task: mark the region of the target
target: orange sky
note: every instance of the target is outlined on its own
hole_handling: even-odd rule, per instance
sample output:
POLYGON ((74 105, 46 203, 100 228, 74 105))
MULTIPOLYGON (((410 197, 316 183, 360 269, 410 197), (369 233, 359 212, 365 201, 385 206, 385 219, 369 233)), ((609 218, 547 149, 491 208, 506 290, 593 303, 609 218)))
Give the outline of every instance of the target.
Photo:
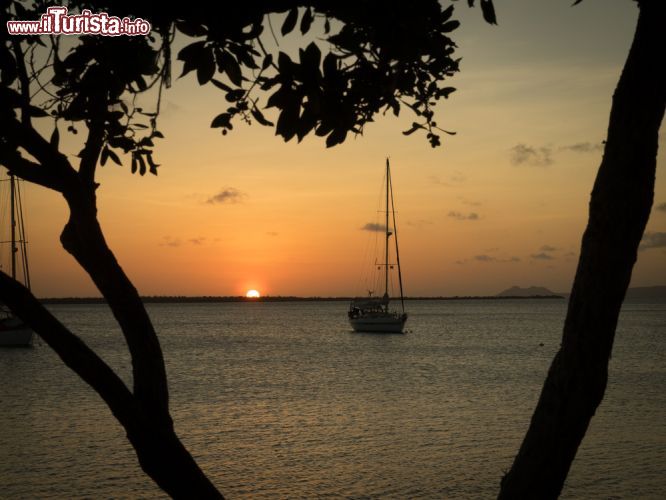
MULTIPOLYGON (((176 82, 166 95, 166 105, 158 124, 166 139, 157 144, 156 159, 162 165, 159 176, 133 177, 128 169, 109 164, 99 170, 99 214, 110 245, 142 295, 239 295, 253 287, 269 295, 332 296, 355 294, 368 233, 360 228, 374 219, 386 155, 391 157, 406 295, 494 294, 510 286, 545 286, 556 291, 569 291, 574 273, 591 187, 601 156, 600 143, 604 139, 612 93, 627 54, 637 14, 634 1, 586 2, 572 9, 567 2, 536 3, 519 0, 498 3, 499 27, 484 25, 479 12, 458 1, 456 12, 463 25, 454 35, 462 61, 460 74, 450 82, 459 90, 438 108, 437 124, 458 134, 444 137, 442 147, 433 150, 421 135, 403 136, 413 117, 382 117, 367 126, 364 135, 328 150, 320 138, 308 137, 301 144, 285 143, 268 128, 238 124, 227 137, 208 127, 212 118, 227 105, 216 88, 200 88, 192 74, 176 82), (218 203, 207 202, 224 191, 218 203)), ((59 244, 58 237, 66 218, 66 207, 60 196, 35 186, 26 187, 26 212, 34 292, 40 297, 97 295, 93 285, 59 244)), ((665 248, 641 250, 634 274, 633 286, 666 284, 665 248)), ((658 163, 655 207, 666 203, 663 148, 658 163)), ((647 230, 652 233, 666 232, 666 209, 654 209, 647 230)), ((295 33, 282 42, 286 47, 298 41, 295 33)), ((178 62, 173 74, 181 74, 178 62)))

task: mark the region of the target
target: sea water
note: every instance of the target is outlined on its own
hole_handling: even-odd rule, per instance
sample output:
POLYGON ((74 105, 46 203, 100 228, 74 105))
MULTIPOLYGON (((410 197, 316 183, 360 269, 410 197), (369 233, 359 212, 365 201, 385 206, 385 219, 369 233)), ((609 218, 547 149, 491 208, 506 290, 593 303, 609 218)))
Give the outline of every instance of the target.
MULTIPOLYGON (((214 483, 228 498, 492 498, 497 494, 501 476, 510 467, 526 429, 552 357, 559 345, 566 304, 564 300, 473 300, 467 301, 407 301, 410 316, 405 335, 358 334, 350 332, 344 302, 150 304, 148 308, 162 342, 168 371, 172 412, 179 436, 214 483)), ((158 498, 166 496, 141 471, 124 433, 100 398, 73 374, 46 345, 39 343, 32 349, 0 349, 0 498, 158 498)), ((666 303, 627 303, 623 308, 611 362, 609 388, 572 466, 561 498, 664 498, 666 486, 666 303)), ((131 366, 124 341, 106 305, 52 305, 51 310, 110 364, 130 384, 131 366)))

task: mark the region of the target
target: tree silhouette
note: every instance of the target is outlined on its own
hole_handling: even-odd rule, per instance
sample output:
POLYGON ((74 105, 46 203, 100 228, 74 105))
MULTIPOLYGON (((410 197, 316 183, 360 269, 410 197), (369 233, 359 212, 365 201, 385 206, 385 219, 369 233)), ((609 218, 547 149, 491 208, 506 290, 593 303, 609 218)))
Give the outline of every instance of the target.
MULTIPOLYGON (((406 9, 401 1, 344 2, 271 0, 226 6, 222 2, 181 6, 166 2, 117 0, 91 3, 75 1, 66 3, 72 12, 87 9, 150 19, 154 29, 149 37, 83 37, 63 43, 58 37, 10 36, 3 30, 0 48, 0 163, 17 176, 62 193, 71 215, 60 237, 63 246, 89 274, 108 303, 121 328, 132 358, 133 382, 132 390, 89 348, 45 309, 27 289, 0 272, 0 299, 36 331, 81 378, 97 391, 126 431, 144 471, 172 497, 221 497, 176 436, 169 411, 166 372, 158 338, 137 292, 106 243, 96 215, 96 168, 110 161, 121 164, 119 153, 129 154, 131 172, 157 174, 159 165, 153 159, 154 140, 164 138, 157 128, 162 89, 170 84, 173 59, 183 61, 183 75, 195 74, 199 83, 217 86, 229 105, 213 116, 211 126, 228 133, 239 119, 273 127, 285 141, 315 133, 330 147, 361 131, 379 113, 414 112, 415 120, 405 134, 424 131, 431 146, 439 146, 441 130, 434 119, 434 104, 454 91, 443 82, 458 70, 451 33, 457 26, 450 7, 443 9, 436 0, 422 0, 406 9), (270 13, 282 13, 281 34, 309 32, 314 24, 323 23, 328 50, 324 56, 318 43, 305 46, 296 60, 275 49, 267 50, 261 40, 270 13), (86 130, 84 145, 77 158, 66 157, 58 148, 63 124, 71 135, 86 130), (170 52, 175 34, 192 39, 177 55, 170 52), (56 122, 49 140, 43 137, 35 126, 49 120, 56 122), (135 104, 137 95, 153 96, 154 107, 146 109, 135 104), (271 124, 262 111, 276 107, 277 121, 271 124)), ((603 396, 616 323, 652 203, 659 129, 666 100, 666 75, 658 54, 665 41, 666 6, 662 0, 637 0, 640 12, 635 38, 613 100, 604 155, 592 193, 590 210, 560 349, 553 362, 527 434, 510 472, 502 480, 500 498, 552 498, 558 495, 585 431, 603 396)), ((5 20, 37 19, 52 2, 1 0, 5 20)), ((496 23, 492 0, 480 0, 485 21, 496 23)))
POLYGON ((661 52, 666 45, 666 3, 661 0, 638 0, 639 16, 632 46, 614 94, 603 158, 591 194, 588 225, 583 236, 579 261, 566 315, 561 346, 552 363, 527 433, 511 469, 502 480, 500 498, 557 498, 591 419, 603 398, 608 378, 608 368, 618 317, 637 257, 637 251, 653 204, 658 135, 666 103, 666 73, 661 52))
MULTIPOLYGON (((133 389, 129 389, 102 359, 44 308, 26 288, 0 272, 0 299, 40 335, 62 360, 101 396, 125 430, 144 471, 172 497, 221 497, 177 437, 170 414, 166 373, 159 340, 138 293, 105 241, 97 216, 95 175, 98 166, 111 162, 121 164, 121 153, 129 155, 131 172, 157 174, 159 165, 153 159, 154 141, 164 137, 157 128, 163 87, 170 85, 173 59, 183 61, 182 77, 194 73, 200 85, 214 84, 228 104, 213 117, 211 125, 226 134, 238 119, 275 127, 276 133, 286 141, 313 133, 324 138, 327 147, 342 143, 350 133, 357 134, 379 113, 409 111, 416 117, 407 134, 423 130, 432 147, 439 146, 441 130, 434 119, 434 104, 455 90, 443 82, 458 70, 458 61, 453 58, 455 45, 449 35, 460 23, 452 19, 453 5, 445 9, 435 0, 422 0, 406 10, 401 2, 372 0, 348 5, 343 2, 274 0, 227 5, 223 2, 183 5, 171 2, 114 0, 97 2, 73 1, 64 3, 70 14, 103 11, 121 18, 128 16, 150 20, 154 31, 148 36, 82 36, 77 38, 53 36, 11 35, 3 29, 0 60, 0 163, 16 176, 61 193, 69 208, 69 219, 60 235, 62 245, 88 273, 107 302, 121 329, 132 359, 133 389), (295 30, 306 35, 315 22, 322 24, 328 51, 325 56, 314 42, 299 50, 297 60, 276 49, 267 50, 261 38, 272 13, 283 14, 280 29, 283 36, 295 30), (61 132, 73 134, 86 132, 79 157, 67 157, 59 148, 61 132), (171 52, 175 35, 190 40, 176 55, 171 52), (274 125, 263 115, 264 108, 276 108, 278 118, 274 125), (37 131, 50 121, 54 129, 48 140, 37 131), (136 105, 139 95, 155 103, 151 109, 136 105)), ((2 0, 3 19, 10 21, 38 19, 54 3, 40 0, 29 2, 2 0)), ((494 22, 492 3, 482 0, 483 17, 494 22)))

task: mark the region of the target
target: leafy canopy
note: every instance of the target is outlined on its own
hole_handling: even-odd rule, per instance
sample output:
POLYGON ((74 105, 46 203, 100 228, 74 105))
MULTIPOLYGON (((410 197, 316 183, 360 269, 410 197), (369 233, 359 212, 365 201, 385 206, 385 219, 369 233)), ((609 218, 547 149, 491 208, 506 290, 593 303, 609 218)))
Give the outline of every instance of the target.
MULTIPOLYGON (((119 152, 132 154, 132 172, 157 174, 157 165, 152 158, 155 139, 164 137, 156 127, 163 89, 171 84, 171 67, 182 61, 181 77, 195 77, 200 85, 215 85, 220 91, 219 109, 210 125, 227 134, 238 120, 273 127, 286 142, 294 138, 299 141, 311 133, 324 138, 328 147, 342 143, 350 133, 361 134, 365 125, 379 113, 391 112, 397 116, 406 107, 416 118, 406 135, 422 129, 433 148, 440 145, 440 129, 435 120, 434 106, 442 98, 447 98, 455 89, 444 82, 459 70, 454 54, 456 45, 449 35, 460 23, 452 19, 453 5, 443 8, 437 0, 406 2, 369 0, 351 3, 331 1, 271 1, 236 3, 232 7, 224 2, 183 6, 169 2, 123 0, 100 2, 65 1, 71 15, 87 9, 121 17, 140 17, 152 23, 153 30, 149 36, 40 36, 11 36, 4 32, 0 52, 0 117, 20 117, 25 124, 32 117, 50 117, 56 122, 50 142, 57 148, 60 134, 58 123, 67 123, 67 132, 75 134, 81 126, 100 131, 103 143, 100 162, 103 166, 109 159, 120 165, 119 152), (276 28, 283 42, 296 34, 303 38, 317 38, 298 50, 297 58, 280 49, 276 28), (275 107, 276 123, 271 122, 263 112, 275 107), (174 39, 185 46, 173 55, 174 39)), ((37 19, 48 7, 62 2, 2 0, 3 16, 9 20, 37 19)), ((485 20, 495 22, 491 1, 480 1, 485 20)), ((0 133, 3 148, 15 147, 10 136, 0 133)))

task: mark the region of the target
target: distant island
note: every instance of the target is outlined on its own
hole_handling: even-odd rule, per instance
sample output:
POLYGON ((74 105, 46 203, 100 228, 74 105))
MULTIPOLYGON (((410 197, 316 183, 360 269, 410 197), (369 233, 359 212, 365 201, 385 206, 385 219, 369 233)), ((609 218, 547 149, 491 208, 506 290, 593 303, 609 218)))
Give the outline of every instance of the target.
MULTIPOLYGON (((237 302, 289 302, 308 301, 312 302, 325 301, 350 301, 353 297, 327 297, 315 296, 309 297, 287 296, 264 296, 257 298, 250 298, 243 296, 145 296, 141 298, 146 303, 214 303, 237 302)), ((569 293, 556 293, 544 287, 533 286, 522 288, 517 286, 513 286, 495 295, 485 296, 419 296, 405 297, 406 301, 425 300, 440 300, 445 301, 468 300, 509 300, 532 299, 564 299, 568 297, 569 293)), ((632 300, 653 300, 666 301, 666 286, 652 286, 648 287, 636 287, 628 289, 625 299, 632 300)), ((101 297, 56 297, 54 298, 41 298, 41 302, 47 304, 102 304, 107 302, 101 297)))
POLYGON ((502 297, 506 298, 513 297, 519 297, 523 298, 530 297, 530 298, 537 297, 564 297, 564 294, 555 293, 544 287, 530 286, 532 287, 522 288, 517 286, 513 286, 497 294, 497 297, 502 297))
MULTIPOLYGON (((555 297, 568 297, 570 293, 561 293, 553 292, 547 288, 534 286, 523 288, 517 286, 513 286, 497 294, 497 297, 508 298, 512 297, 516 298, 555 297)), ((625 300, 653 300, 666 301, 666 284, 659 286, 635 287, 629 288, 625 296, 625 300)))

